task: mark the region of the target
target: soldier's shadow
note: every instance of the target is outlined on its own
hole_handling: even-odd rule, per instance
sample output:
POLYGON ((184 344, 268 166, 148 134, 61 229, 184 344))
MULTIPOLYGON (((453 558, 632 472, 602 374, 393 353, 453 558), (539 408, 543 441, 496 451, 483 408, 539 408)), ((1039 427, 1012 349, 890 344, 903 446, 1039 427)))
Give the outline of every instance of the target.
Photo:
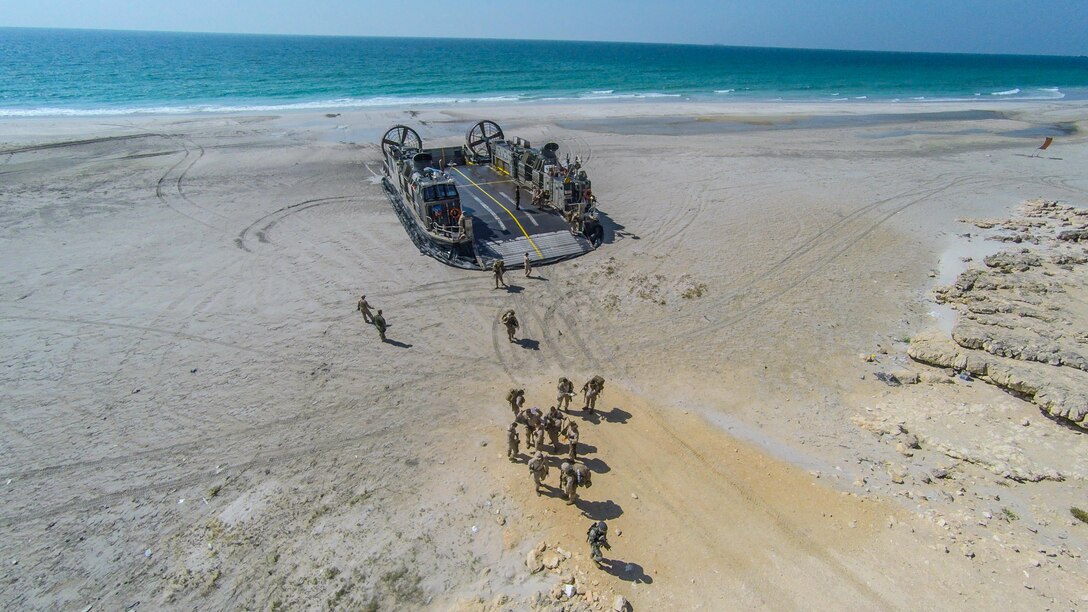
POLYGON ((515 340, 515 343, 523 348, 533 350, 540 350, 540 345, 539 341, 535 340, 522 338, 515 340))
POLYGON ((519 293, 523 291, 523 287, 515 285, 509 285, 505 287, 505 288, 508 293, 519 293))
POLYGON ((394 340, 386 338, 385 343, 399 348, 410 348, 414 345, 404 343, 394 340))
POLYGON ((544 487, 540 494, 546 497, 558 499, 566 499, 564 493, 560 488, 554 487, 550 485, 544 484, 543 487, 544 487))
POLYGON ((577 451, 579 455, 592 453, 596 453, 598 449, 596 446, 584 443, 585 442, 578 442, 577 451))
POLYGON ((600 414, 602 419, 611 423, 615 423, 626 424, 632 415, 628 412, 618 407, 614 407, 608 412, 601 412, 600 414))
POLYGON ((585 420, 595 424, 599 424, 601 420, 601 413, 598 411, 590 412, 587 410, 582 410, 582 416, 585 420))
POLYGON ((606 473, 610 471, 610 467, 602 460, 598 458, 586 458, 582 457, 581 461, 588 469, 595 473, 606 473))
POLYGON ((596 521, 605 521, 617 518, 623 514, 622 508, 612 500, 600 501, 592 501, 580 498, 575 501, 576 506, 586 517, 596 521))
POLYGON ((641 565, 631 562, 627 562, 617 559, 606 559, 602 562, 601 567, 605 572, 622 580, 634 583, 645 584, 653 583, 653 578, 646 573, 641 565))

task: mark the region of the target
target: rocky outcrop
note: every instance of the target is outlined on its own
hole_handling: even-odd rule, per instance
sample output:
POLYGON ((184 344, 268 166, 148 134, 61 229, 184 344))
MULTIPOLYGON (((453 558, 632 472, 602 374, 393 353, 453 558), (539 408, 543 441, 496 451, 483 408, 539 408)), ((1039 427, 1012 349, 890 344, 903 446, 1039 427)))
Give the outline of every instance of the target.
POLYGON ((937 300, 955 308, 960 315, 951 335, 935 332, 916 334, 907 352, 914 360, 978 377, 1031 401, 1057 419, 1088 429, 1088 307, 1088 267, 1088 250, 1076 243, 1088 239, 1088 211, 1051 201, 1035 200, 1024 203, 1017 219, 972 221, 978 227, 1013 233, 989 237, 999 240, 1014 236, 1013 242, 1039 244, 1038 248, 1017 248, 985 257, 985 267, 969 269, 961 274, 951 286, 935 289, 937 300))
POLYGON ((1043 364, 1020 362, 1016 360, 997 356, 978 350, 963 347, 940 332, 924 332, 913 337, 907 354, 914 360, 937 367, 950 368, 967 373, 1031 401, 1048 414, 1088 430, 1088 374, 1077 371, 1065 371, 1043 364))
POLYGON ((1042 265, 1042 260, 1039 256, 1029 252, 1012 253, 1008 252, 1002 252, 989 256, 985 257, 984 262, 987 267, 994 268, 1004 273, 1019 272, 1025 272, 1029 270, 1033 267, 1038 267, 1042 265))

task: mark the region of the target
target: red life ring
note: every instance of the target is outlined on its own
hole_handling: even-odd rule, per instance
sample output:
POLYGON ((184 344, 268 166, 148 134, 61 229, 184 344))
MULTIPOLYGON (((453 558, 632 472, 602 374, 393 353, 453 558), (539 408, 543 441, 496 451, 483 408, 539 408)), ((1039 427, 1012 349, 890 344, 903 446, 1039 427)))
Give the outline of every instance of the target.
POLYGON ((449 215, 451 219, 456 220, 460 215, 460 210, 456 208, 451 208, 449 211, 449 215))

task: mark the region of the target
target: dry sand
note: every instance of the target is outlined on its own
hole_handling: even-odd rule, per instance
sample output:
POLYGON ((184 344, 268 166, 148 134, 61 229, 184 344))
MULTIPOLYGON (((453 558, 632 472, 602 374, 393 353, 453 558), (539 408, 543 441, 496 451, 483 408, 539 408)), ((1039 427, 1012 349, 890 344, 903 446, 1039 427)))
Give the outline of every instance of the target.
POLYGON ((907 364, 905 339, 924 330, 951 326, 930 291, 963 268, 965 217, 1001 217, 1035 196, 1088 207, 1088 106, 1078 103, 971 105, 708 105, 689 103, 488 107, 266 116, 141 117, 4 121, 0 139, 0 450, 0 603, 6 609, 407 609, 575 607, 552 596, 557 583, 574 581, 584 605, 610 609, 620 593, 637 609, 1072 609, 1088 607, 1085 525, 1070 518, 1069 505, 1086 506, 1085 435, 1040 418, 1038 408, 983 384, 885 386, 873 374, 907 364), (379 134, 394 123, 409 123, 431 144, 457 144, 469 124, 495 118, 509 134, 556 142, 585 161, 609 229, 603 247, 579 259, 545 267, 514 292, 494 291, 488 275, 445 267, 415 251, 377 182, 379 134), (576 412, 594 485, 572 509, 555 492, 535 497, 526 467, 505 460, 506 388, 525 386, 530 405, 550 406, 559 375, 580 383, 595 373, 608 379, 598 420, 576 412), (1018 483, 946 452, 966 445, 982 454, 1001 444, 1015 445, 1023 460, 1064 469, 1062 481, 1018 483), (612 548, 604 571, 593 568, 583 538, 591 519, 609 520, 612 548), (360 291, 387 314, 391 343, 382 345, 353 309, 360 291), (516 308, 532 348, 507 343, 496 315, 516 308), (1047 129, 1070 130, 1040 160, 1027 157, 1047 129), (530 574, 525 558, 542 541, 552 569, 530 574), (909 458, 895 448, 911 434, 922 441, 909 458), (1031 417, 1030 437, 1005 426, 1031 417))

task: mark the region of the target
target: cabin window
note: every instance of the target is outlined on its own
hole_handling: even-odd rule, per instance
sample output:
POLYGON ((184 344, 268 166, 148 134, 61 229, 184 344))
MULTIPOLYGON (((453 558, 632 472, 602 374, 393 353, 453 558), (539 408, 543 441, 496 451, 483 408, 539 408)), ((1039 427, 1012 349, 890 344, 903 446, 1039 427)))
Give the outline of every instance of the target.
POLYGON ((455 186, 451 184, 441 184, 430 186, 423 188, 423 193, 424 201, 428 202, 438 200, 454 199, 458 197, 458 193, 455 186))

